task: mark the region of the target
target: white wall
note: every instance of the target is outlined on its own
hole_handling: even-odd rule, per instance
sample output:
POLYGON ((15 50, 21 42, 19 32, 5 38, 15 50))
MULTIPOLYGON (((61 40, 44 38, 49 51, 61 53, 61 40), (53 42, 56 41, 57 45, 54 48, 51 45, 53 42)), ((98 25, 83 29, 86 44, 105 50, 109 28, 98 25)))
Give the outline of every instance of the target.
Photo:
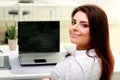
POLYGON ((120 0, 75 0, 77 1, 79 5, 88 4, 95 4, 101 7, 102 9, 103 7, 103 9, 106 13, 108 17, 108 18, 112 23, 115 22, 119 23, 120 21, 120 16, 119 18, 120 12, 120 7, 119 6, 120 0))
MULTIPOLYGON (((98 6, 102 7, 105 11, 110 21, 119 22, 120 20, 119 14, 120 14, 120 7, 119 7, 120 0, 73 0, 73 1, 76 1, 78 3, 78 5, 83 5, 83 4, 97 4, 98 6)), ((14 2, 18 1, 18 0, 0 0, 0 5, 9 5, 13 1, 14 2), (9 4, 7 4, 5 3, 5 4, 2 3, 6 1, 10 1, 9 4)), ((59 1, 59 0, 48 0, 48 1, 59 1)), ((71 1, 71 0, 63 0, 63 1, 71 1)), ((40 0, 38 0, 39 2, 40 0)), ((37 0, 34 0, 37 1, 37 0)), ((47 0, 46 0, 47 1, 47 0)))

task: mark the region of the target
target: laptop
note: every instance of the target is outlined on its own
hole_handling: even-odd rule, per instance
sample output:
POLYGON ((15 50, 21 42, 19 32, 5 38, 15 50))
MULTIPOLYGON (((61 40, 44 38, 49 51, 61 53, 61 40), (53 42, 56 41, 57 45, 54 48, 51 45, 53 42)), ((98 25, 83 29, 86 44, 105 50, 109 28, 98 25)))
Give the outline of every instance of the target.
POLYGON ((32 65, 30 66, 37 65, 54 65, 63 59, 61 54, 60 53, 60 22, 58 21, 19 21, 18 24, 18 37, 19 53, 19 61, 22 66, 28 66, 32 65))

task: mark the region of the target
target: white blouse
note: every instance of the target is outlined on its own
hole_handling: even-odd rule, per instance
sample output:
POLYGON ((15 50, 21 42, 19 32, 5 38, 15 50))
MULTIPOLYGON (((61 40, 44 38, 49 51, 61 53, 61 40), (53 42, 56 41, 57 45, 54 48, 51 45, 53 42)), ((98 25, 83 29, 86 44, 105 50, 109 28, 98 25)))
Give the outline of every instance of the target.
POLYGON ((86 53, 86 50, 79 51, 77 50, 74 55, 67 58, 63 61, 62 61, 56 65, 52 72, 51 73, 51 80, 99 80, 101 72, 100 61, 100 60, 97 56, 94 50, 95 49, 90 49, 92 50, 89 50, 88 54, 93 57, 89 57, 86 53))

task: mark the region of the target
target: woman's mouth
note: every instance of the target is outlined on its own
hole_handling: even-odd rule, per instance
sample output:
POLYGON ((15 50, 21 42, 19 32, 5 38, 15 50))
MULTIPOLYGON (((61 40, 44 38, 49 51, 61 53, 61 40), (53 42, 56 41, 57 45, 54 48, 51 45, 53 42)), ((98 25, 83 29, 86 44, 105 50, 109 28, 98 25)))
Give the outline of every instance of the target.
POLYGON ((76 34, 71 34, 71 37, 77 37, 82 35, 76 34))

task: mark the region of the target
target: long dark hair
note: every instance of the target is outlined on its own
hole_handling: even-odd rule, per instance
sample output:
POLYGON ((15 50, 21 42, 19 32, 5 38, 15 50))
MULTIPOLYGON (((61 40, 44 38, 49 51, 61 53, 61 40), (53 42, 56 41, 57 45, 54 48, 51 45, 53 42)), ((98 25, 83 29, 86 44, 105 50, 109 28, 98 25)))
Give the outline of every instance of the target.
POLYGON ((75 14, 79 11, 80 11, 84 12, 87 16, 89 21, 90 31, 90 36, 91 42, 90 40, 91 47, 89 48, 94 48, 96 53, 101 60, 101 71, 102 69, 101 73, 100 80, 110 80, 113 72, 114 66, 114 59, 110 48, 109 33, 109 28, 107 16, 103 10, 99 7, 95 5, 82 5, 84 6, 80 6, 76 8, 75 9, 72 13, 72 17, 74 17, 75 14))

